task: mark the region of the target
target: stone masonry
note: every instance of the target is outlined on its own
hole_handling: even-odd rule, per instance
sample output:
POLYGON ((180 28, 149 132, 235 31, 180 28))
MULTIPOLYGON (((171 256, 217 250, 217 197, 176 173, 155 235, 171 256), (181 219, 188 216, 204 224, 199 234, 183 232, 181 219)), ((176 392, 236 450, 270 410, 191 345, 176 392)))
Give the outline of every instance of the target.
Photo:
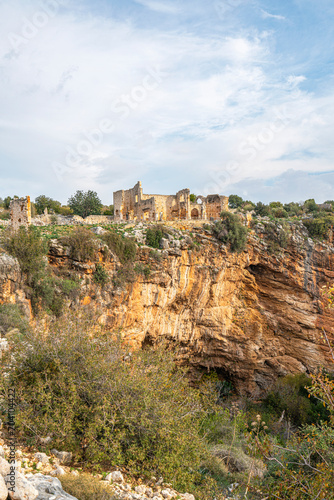
POLYGON ((16 198, 11 201, 10 206, 11 227, 15 232, 21 226, 28 228, 31 223, 31 208, 30 197, 28 196, 24 198, 16 198))
POLYGON ((190 202, 190 189, 184 189, 178 192, 174 195, 148 195, 144 194, 140 180, 132 189, 118 191, 113 193, 114 203, 114 220, 119 221, 126 220, 161 221, 201 219, 202 220, 214 220, 220 218, 220 212, 228 210, 228 197, 218 195, 198 196, 195 202, 190 202))

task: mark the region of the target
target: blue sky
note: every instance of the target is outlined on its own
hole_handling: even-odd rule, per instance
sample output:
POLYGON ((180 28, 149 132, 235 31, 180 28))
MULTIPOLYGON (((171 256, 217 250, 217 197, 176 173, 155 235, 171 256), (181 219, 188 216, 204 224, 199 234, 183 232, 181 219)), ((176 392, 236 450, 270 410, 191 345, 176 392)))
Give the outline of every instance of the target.
POLYGON ((327 0, 191 0, 14 0, 0 2, 0 196, 46 194, 64 202, 78 189, 95 189, 106 204, 112 203, 112 191, 127 188, 142 180, 145 192, 168 194, 188 186, 196 194, 237 194, 255 201, 301 201, 314 196, 319 202, 334 198, 334 2, 327 0))

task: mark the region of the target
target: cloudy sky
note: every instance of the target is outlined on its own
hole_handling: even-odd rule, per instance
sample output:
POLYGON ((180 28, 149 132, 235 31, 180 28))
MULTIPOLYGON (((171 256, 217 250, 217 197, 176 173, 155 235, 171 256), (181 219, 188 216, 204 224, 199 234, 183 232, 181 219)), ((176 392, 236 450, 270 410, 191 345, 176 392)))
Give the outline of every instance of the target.
POLYGON ((16 0, 0 0, 0 196, 45 194, 64 202, 78 189, 97 191, 105 204, 112 204, 112 191, 133 186, 140 179, 146 192, 168 194, 188 186, 196 194, 237 194, 254 201, 300 201, 314 196, 318 202, 334 198, 334 0, 16 0))

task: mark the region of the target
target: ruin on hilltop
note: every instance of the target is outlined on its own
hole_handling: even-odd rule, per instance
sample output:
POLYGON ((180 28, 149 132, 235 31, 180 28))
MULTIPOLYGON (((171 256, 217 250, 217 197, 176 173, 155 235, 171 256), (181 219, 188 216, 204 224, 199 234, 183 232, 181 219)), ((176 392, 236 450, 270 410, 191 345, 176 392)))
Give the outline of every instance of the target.
POLYGON ((120 190, 113 193, 114 213, 114 217, 115 221, 133 220, 152 221, 193 220, 211 220, 220 218, 221 212, 228 210, 228 197, 216 194, 205 196, 197 196, 195 202, 190 201, 190 189, 184 189, 179 191, 174 195, 160 195, 144 194, 140 180, 133 188, 126 190, 120 190))
POLYGON ((28 228, 31 223, 31 205, 30 198, 31 197, 27 196, 23 198, 14 198, 10 203, 10 223, 11 227, 15 232, 21 226, 28 228))

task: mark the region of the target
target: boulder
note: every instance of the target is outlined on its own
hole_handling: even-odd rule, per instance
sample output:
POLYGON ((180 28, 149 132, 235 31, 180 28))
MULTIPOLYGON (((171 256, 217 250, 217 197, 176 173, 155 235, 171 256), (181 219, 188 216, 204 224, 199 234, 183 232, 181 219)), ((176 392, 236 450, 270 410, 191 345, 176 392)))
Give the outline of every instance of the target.
POLYGON ((61 476, 66 474, 65 470, 61 467, 57 466, 59 467, 57 467, 49 474, 52 476, 61 476))
POLYGON ((5 479, 9 494, 9 498, 12 500, 35 500, 38 496, 39 492, 21 473, 16 470, 12 476, 8 475, 5 479))
POLYGON ((91 227, 91 231, 95 234, 98 235, 102 235, 106 233, 107 231, 101 227, 93 227, 92 229, 91 227))
POLYGON ((1 475, 0 477, 0 500, 6 500, 8 496, 8 492, 6 484, 4 479, 1 475))
POLYGON ((160 244, 160 248, 163 249, 168 249, 169 247, 169 240, 165 238, 161 238, 160 244))
POLYGON ((44 464, 48 464, 49 462, 49 457, 44 453, 38 452, 34 454, 34 458, 39 462, 43 463, 44 464))
POLYGON ((38 496, 36 500, 77 500, 77 499, 64 491, 61 484, 60 479, 48 476, 39 473, 29 476, 28 480, 33 487, 38 491, 38 496))
POLYGON ((0 475, 4 477, 9 474, 10 470, 10 464, 4 458, 0 458, 0 475))
POLYGON ((124 478, 121 472, 119 471, 113 471, 111 474, 111 478, 113 482, 122 483, 124 482, 124 478))
POLYGON ((71 462, 72 458, 72 454, 71 452, 59 451, 55 449, 52 449, 51 452, 55 457, 59 459, 60 463, 64 464, 68 464, 71 462))

